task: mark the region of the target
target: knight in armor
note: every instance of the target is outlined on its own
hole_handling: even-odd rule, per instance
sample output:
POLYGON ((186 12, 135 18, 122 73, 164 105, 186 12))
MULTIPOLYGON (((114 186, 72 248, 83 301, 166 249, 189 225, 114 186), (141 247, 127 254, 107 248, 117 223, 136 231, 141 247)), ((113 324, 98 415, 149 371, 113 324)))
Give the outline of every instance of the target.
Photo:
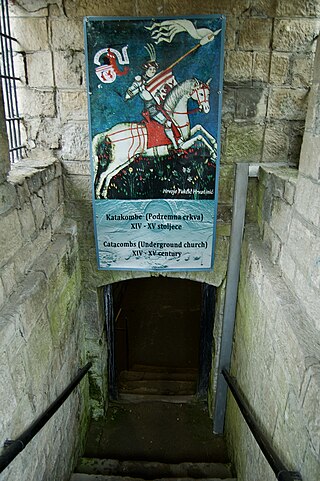
POLYGON ((126 90, 125 100, 131 99, 137 95, 144 101, 144 108, 143 115, 147 121, 154 120, 164 126, 165 133, 175 149, 179 148, 180 139, 178 139, 173 130, 173 121, 158 102, 154 96, 150 93, 146 87, 148 83, 156 74, 159 67, 156 61, 156 54, 153 45, 148 44, 145 48, 147 49, 150 55, 150 59, 141 66, 144 72, 142 76, 139 75, 135 77, 134 81, 130 87, 126 90))

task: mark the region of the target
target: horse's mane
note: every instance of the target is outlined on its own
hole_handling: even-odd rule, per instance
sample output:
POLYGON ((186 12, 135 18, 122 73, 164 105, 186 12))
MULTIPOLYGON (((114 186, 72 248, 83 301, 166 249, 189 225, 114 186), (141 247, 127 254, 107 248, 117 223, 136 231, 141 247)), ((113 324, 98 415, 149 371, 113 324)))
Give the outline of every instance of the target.
POLYGON ((176 85, 169 93, 165 100, 164 105, 164 109, 167 111, 174 111, 176 106, 181 99, 185 95, 190 95, 194 89, 198 81, 194 78, 192 79, 188 79, 181 83, 176 85))

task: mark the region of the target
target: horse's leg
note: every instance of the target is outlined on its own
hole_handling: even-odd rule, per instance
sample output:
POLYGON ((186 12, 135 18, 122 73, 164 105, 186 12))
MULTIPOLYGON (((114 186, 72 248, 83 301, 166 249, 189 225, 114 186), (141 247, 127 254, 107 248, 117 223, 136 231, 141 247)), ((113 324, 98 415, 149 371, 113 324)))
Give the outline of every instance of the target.
POLYGON ((195 137, 188 140, 183 143, 181 147, 186 150, 195 144, 196 141, 201 141, 208 149, 210 153, 210 157, 215 160, 217 158, 217 154, 216 151, 202 135, 199 135, 195 137))
POLYGON ((107 196, 109 185, 113 177, 124 168, 128 166, 132 161, 134 159, 130 158, 124 162, 120 165, 108 172, 108 168, 104 173, 103 176, 103 180, 101 184, 100 189, 102 189, 102 191, 100 195, 100 198, 107 198, 107 196))
POLYGON ((199 131, 207 137, 212 144, 214 148, 217 148, 217 142, 216 140, 202 125, 198 124, 193 127, 192 128, 190 132, 190 137, 192 137, 199 131))

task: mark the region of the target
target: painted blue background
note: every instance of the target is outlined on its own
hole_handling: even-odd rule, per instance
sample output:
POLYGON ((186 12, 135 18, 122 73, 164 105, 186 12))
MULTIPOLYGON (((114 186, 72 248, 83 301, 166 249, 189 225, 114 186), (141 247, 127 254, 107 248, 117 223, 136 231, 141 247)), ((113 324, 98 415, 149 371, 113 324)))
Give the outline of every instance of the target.
MULTIPOLYGON (((144 46, 148 43, 153 43, 155 47, 160 71, 165 69, 199 42, 186 32, 178 33, 173 39, 171 43, 162 42, 156 45, 152 42, 151 32, 145 29, 145 26, 152 26, 153 19, 117 19, 111 20, 97 19, 93 20, 89 18, 87 22, 88 69, 90 92, 91 116, 91 130, 92 136, 109 128, 122 121, 142 121, 143 102, 138 96, 128 102, 124 100, 126 90, 132 83, 136 75, 142 75, 141 65, 150 58, 144 46), (101 83, 95 72, 94 56, 101 49, 110 47, 120 51, 128 44, 129 67, 130 71, 126 76, 118 76, 114 83, 108 84, 101 83)), ((221 45, 223 39, 222 31, 213 41, 201 47, 194 53, 188 56, 172 69, 178 82, 195 77, 205 82, 212 77, 210 98, 211 112, 207 115, 199 113, 190 116, 191 126, 201 123, 204 127, 216 137, 218 128, 219 97, 218 92, 220 87, 221 45)), ((196 28, 208 28, 214 31, 223 27, 223 20, 221 16, 213 16, 201 18, 183 17, 192 20, 196 28)), ((190 101, 188 105, 189 110, 197 106, 190 101)), ((165 20, 161 18, 156 21, 165 20)))

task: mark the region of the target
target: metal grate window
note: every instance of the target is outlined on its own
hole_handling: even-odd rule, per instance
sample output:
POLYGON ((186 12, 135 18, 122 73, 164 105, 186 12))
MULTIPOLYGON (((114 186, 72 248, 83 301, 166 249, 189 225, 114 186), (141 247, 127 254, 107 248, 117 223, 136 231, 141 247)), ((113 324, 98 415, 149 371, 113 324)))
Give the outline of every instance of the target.
POLYGON ((0 74, 2 85, 5 114, 9 144, 9 150, 10 160, 12 163, 21 159, 25 150, 25 146, 22 145, 21 136, 21 117, 19 116, 18 107, 16 84, 20 79, 16 77, 14 71, 13 52, 12 43, 18 41, 11 36, 9 16, 8 0, 1 0, 0 23, 0 39, 1 51, 0 74))

